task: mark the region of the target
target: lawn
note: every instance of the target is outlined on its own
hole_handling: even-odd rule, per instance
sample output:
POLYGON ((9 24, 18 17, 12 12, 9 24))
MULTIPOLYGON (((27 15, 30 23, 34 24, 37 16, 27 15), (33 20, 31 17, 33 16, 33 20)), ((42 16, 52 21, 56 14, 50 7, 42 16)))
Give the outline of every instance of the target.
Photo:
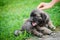
MULTIPOLYGON (((41 4, 42 1, 47 2, 49 2, 51 0, 0 0, 0 40, 25 40, 25 38, 28 38, 32 35, 25 32, 23 33, 25 34, 22 34, 16 37, 17 36, 13 36, 15 35, 13 34, 15 30, 20 29, 23 23, 24 23, 24 19, 29 18, 30 12, 38 6, 40 2, 41 4)), ((59 27, 60 25, 60 3, 56 3, 51 9, 43 10, 46 11, 48 13, 49 13, 50 16, 53 23, 56 27, 59 27)))

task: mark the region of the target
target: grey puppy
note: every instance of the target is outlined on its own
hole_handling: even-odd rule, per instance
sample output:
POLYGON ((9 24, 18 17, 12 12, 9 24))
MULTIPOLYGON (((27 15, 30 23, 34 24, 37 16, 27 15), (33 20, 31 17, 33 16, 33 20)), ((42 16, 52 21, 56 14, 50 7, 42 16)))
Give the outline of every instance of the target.
POLYGON ((36 9, 32 11, 30 15, 30 17, 23 25, 21 29, 22 30, 16 30, 14 34, 17 35, 23 31, 25 31, 25 30, 30 33, 32 33, 37 36, 40 37, 41 37, 45 34, 49 34, 49 36, 52 32, 51 29, 55 29, 55 27, 52 23, 49 17, 49 15, 41 10, 37 9, 36 9))
POLYGON ((41 26, 45 26, 51 28, 49 29, 53 29, 57 28, 53 25, 51 20, 50 19, 49 15, 45 12, 39 9, 36 9, 32 11, 30 17, 32 19, 32 23, 35 23, 35 25, 33 25, 34 27, 37 23, 37 25, 41 26))

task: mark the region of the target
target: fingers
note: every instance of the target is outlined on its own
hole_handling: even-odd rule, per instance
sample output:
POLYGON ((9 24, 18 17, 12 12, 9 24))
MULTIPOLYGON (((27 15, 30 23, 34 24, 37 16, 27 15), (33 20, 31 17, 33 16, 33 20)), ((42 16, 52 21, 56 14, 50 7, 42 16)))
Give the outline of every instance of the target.
POLYGON ((51 8, 53 5, 50 4, 52 3, 46 3, 42 2, 44 3, 40 3, 40 6, 39 4, 37 8, 40 9, 44 10, 45 9, 51 8))
POLYGON ((48 8, 44 5, 47 4, 43 2, 39 5, 38 6, 37 8, 43 10, 48 8))
POLYGON ((39 4, 37 8, 42 8, 44 3, 43 1, 40 5, 39 4))
POLYGON ((41 7, 43 8, 38 8, 43 10, 45 9, 48 9, 48 7, 41 7))
POLYGON ((42 4, 38 9, 45 10, 43 9, 48 9, 48 8, 43 6, 42 4))

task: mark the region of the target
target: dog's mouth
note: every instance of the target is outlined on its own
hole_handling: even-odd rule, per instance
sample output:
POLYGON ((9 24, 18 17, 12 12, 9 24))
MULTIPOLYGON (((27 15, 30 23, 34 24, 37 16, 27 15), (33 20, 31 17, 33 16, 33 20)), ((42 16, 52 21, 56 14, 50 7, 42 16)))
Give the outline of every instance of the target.
POLYGON ((32 22, 32 26, 36 26, 38 24, 36 22, 32 22))

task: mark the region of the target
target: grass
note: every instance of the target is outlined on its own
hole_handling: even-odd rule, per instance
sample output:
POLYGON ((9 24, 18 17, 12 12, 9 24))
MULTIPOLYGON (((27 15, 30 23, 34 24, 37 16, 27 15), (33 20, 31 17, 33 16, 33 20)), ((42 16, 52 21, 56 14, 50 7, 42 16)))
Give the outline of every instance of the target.
MULTIPOLYGON (((0 0, 0 40, 25 40, 25 38, 28 38, 32 35, 30 34, 29 34, 25 32, 25 33, 20 35, 17 37, 15 37, 13 33, 14 33, 15 30, 20 29, 23 23, 24 23, 24 19, 29 18, 30 13, 33 9, 37 7, 39 3, 43 2, 41 1, 48 2, 51 0, 32 0, 34 1, 30 0, 31 1, 27 0, 0 0)), ((58 27, 59 25, 60 27, 60 3, 58 3, 50 9, 45 10, 48 14, 49 12, 49 14, 54 25, 58 27)))

